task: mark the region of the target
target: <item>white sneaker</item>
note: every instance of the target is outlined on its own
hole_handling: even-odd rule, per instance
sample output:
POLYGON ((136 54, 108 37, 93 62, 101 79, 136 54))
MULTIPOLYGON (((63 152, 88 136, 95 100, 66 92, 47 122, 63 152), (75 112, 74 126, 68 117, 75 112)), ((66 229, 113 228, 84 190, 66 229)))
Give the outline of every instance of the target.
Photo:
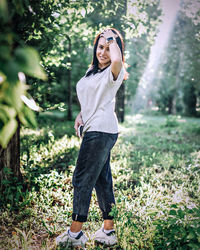
POLYGON ((71 237, 69 233, 69 230, 68 230, 63 233, 64 234, 59 235, 56 239, 56 243, 57 245, 62 244, 67 244, 67 243, 73 246, 84 246, 85 244, 88 240, 88 239, 82 231, 79 234, 76 238, 71 237))
POLYGON ((93 235, 95 241, 108 245, 113 245, 117 243, 117 238, 115 234, 115 231, 113 231, 107 234, 104 231, 104 227, 103 227, 97 231, 94 235, 94 237, 93 235))

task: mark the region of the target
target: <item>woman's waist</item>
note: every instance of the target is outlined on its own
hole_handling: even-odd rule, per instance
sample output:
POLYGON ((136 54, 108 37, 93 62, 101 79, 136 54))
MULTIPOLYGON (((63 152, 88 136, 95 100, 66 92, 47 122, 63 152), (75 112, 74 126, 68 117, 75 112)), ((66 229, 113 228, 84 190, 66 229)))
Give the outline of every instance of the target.
POLYGON ((114 112, 113 112, 111 116, 111 114, 108 116, 102 116, 94 115, 87 120, 84 124, 84 132, 89 131, 99 131, 106 132, 117 133, 118 131, 118 123, 117 118, 114 112))
POLYGON ((83 118, 83 122, 85 123, 90 120, 99 119, 111 119, 115 118, 116 114, 115 115, 114 109, 96 109, 98 110, 91 111, 87 111, 87 112, 83 110, 81 110, 82 118, 83 118))

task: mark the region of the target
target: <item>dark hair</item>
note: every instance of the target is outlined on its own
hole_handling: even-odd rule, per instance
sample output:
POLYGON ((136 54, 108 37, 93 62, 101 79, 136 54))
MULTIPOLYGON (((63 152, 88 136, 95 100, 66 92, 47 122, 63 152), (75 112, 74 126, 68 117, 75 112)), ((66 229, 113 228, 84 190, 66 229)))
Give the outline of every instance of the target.
MULTIPOLYGON (((91 68, 89 70, 86 74, 86 77, 92 74, 97 74, 95 73, 99 72, 98 63, 99 63, 96 55, 96 52, 99 40, 102 33, 99 33, 96 37, 94 41, 94 42, 93 59, 91 64, 91 68)), ((124 44, 123 39, 119 31, 113 28, 110 29, 117 35, 116 41, 121 51, 122 58, 123 64, 124 62, 124 44)), ((99 71, 102 71, 106 69, 107 67, 101 70, 99 71)))

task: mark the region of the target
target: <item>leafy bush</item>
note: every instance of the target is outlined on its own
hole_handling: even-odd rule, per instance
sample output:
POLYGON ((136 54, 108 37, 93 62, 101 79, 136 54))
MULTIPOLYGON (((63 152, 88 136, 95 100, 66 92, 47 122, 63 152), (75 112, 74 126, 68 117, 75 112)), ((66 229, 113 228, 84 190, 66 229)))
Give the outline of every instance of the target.
POLYGON ((154 221, 153 224, 156 225, 156 230, 154 242, 155 249, 199 249, 200 245, 200 208, 195 208, 180 207, 176 204, 172 204, 169 208, 167 212, 163 217, 159 219, 154 221))
POLYGON ((179 117, 171 115, 168 115, 170 116, 166 116, 168 117, 166 118, 164 126, 167 127, 171 127, 169 128, 173 127, 177 127, 178 125, 178 119, 179 117))
POLYGON ((6 179, 2 180, 1 186, 0 189, 1 190, 0 203, 1 204, 0 208, 4 206, 11 210, 17 210, 27 205, 30 205, 31 199, 29 196, 29 190, 26 189, 26 184, 23 180, 19 181, 8 168, 7 169, 6 167, 1 170, 8 176, 9 176, 9 179, 6 179))

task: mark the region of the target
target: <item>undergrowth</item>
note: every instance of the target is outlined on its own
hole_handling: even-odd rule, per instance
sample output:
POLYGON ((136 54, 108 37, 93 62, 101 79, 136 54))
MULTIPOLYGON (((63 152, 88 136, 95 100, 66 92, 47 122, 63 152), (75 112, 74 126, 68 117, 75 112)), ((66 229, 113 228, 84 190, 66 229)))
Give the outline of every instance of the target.
MULTIPOLYGON (((113 150, 111 160, 116 204, 113 208, 112 213, 115 218, 115 226, 118 239, 118 245, 112 248, 96 245, 90 235, 102 225, 101 213, 98 207, 95 191, 93 191, 88 220, 84 225, 83 229, 89 238, 86 248, 91 249, 200 249, 200 188, 199 184, 200 166, 200 120, 175 116, 161 117, 154 117, 137 115, 135 116, 127 116, 124 124, 120 126, 120 133, 118 141, 113 150)), ((1 202, 0 227, 1 231, 0 240, 0 249, 56 249, 55 238, 69 226, 71 222, 73 190, 71 180, 80 144, 80 140, 73 135, 73 123, 52 121, 42 126, 35 131, 23 128, 21 135, 21 170, 23 174, 23 183, 15 182, 11 189, 11 183, 5 183, 4 196, 1 196, 1 202)))

